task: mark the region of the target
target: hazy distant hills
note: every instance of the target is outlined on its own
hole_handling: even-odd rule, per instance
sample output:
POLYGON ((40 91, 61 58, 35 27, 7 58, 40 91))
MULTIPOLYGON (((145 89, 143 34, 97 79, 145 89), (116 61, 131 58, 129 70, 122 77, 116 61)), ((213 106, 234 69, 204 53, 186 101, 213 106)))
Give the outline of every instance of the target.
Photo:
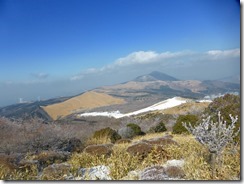
POLYGON ((77 96, 62 98, 58 98, 45 101, 12 105, 0 109, 0 116, 4 116, 10 118, 19 118, 27 115, 40 117, 46 120, 56 119, 59 117, 64 117, 73 113, 93 111, 94 110, 104 110, 109 111, 114 110, 118 110, 123 113, 127 113, 133 111, 143 108, 163 100, 177 96, 187 98, 196 99, 200 99, 207 95, 217 94, 221 93, 221 94, 240 91, 240 85, 241 84, 214 80, 198 81, 200 80, 180 80, 166 74, 155 71, 152 73, 140 76, 130 81, 120 84, 109 86, 103 86, 77 96))
POLYGON ((176 81, 180 80, 173 77, 163 73, 156 71, 154 71, 149 74, 140 76, 133 80, 133 81, 140 82, 156 81, 158 80, 165 81, 176 81))
POLYGON ((231 76, 219 79, 219 81, 227 82, 240 84, 240 75, 233 75, 231 76))
POLYGON ((2 116, 8 118, 13 118, 15 119, 29 117, 37 117, 42 118, 47 121, 49 121, 53 119, 40 107, 42 106, 46 106, 51 104, 58 103, 68 100, 71 97, 61 97, 57 98, 43 101, 39 101, 30 103, 21 103, 8 106, 1 108, 0 109, 0 116, 2 116))

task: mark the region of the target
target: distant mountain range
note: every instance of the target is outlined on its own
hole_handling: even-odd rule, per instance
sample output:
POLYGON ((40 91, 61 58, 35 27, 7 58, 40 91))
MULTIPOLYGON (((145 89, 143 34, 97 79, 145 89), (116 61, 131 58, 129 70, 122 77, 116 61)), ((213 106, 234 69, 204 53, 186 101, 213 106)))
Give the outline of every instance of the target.
POLYGON ((220 81, 234 83, 240 84, 240 75, 233 75, 231 76, 219 79, 220 81))
POLYGON ((134 111, 144 108, 163 100, 177 96, 186 98, 197 99, 201 99, 205 96, 215 94, 222 94, 240 91, 240 84, 215 80, 208 80, 204 81, 194 80, 181 80, 160 72, 155 71, 148 74, 140 76, 130 81, 120 84, 109 86, 103 86, 79 95, 71 97, 65 97, 30 103, 22 103, 0 108, 0 115, 9 118, 21 118, 31 116, 36 116, 44 119, 47 121, 55 120, 59 118, 63 118, 71 115, 75 113, 86 112, 94 110, 118 110, 123 113, 134 111))
POLYGON ((144 75, 140 76, 133 80, 133 81, 140 82, 144 82, 155 81, 159 80, 164 81, 178 81, 180 80, 173 77, 163 73, 156 71, 154 71, 149 74, 144 75))

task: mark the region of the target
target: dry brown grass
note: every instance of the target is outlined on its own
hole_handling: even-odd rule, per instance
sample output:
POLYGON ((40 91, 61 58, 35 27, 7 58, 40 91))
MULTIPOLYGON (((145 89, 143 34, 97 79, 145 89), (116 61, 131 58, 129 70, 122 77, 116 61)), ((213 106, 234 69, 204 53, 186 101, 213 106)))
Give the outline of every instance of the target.
POLYGON ((156 112, 159 112, 167 114, 183 114, 192 113, 197 112, 195 113, 201 112, 206 108, 207 108, 210 103, 208 102, 203 102, 199 103, 193 102, 187 102, 189 103, 185 103, 175 107, 169 108, 164 110, 158 111, 156 112))
POLYGON ((185 179, 190 180, 230 180, 237 179, 240 174, 240 146, 235 146, 235 152, 233 147, 229 147, 224 150, 222 159, 223 159, 222 165, 218 167, 217 176, 214 178, 211 177, 211 168, 209 162, 209 154, 208 150, 195 140, 193 136, 189 135, 175 135, 174 139, 178 142, 180 146, 171 145, 166 149, 170 156, 171 154, 171 159, 184 159, 185 163, 184 168, 185 175, 185 179))
POLYGON ((91 91, 75 97, 60 103, 54 104, 48 106, 42 107, 49 115, 52 119, 56 120, 60 117, 64 117, 73 113, 78 110, 82 110, 95 108, 105 106, 106 106, 125 103, 123 99, 113 97, 109 95, 92 91, 91 91))
MULTIPOLYGON (((156 134, 150 134, 135 138, 132 143, 120 144, 116 144, 113 146, 111 155, 108 158, 104 155, 91 155, 85 152, 79 153, 75 153, 68 159, 68 163, 71 164, 71 173, 75 176, 79 168, 88 168, 100 165, 104 165, 110 167, 110 175, 112 179, 119 180, 126 176, 131 171, 142 170, 148 167, 157 165, 162 166, 169 160, 176 159, 183 159, 185 163, 181 171, 172 168, 169 172, 173 175, 181 174, 185 180, 232 180, 237 179, 240 175, 240 146, 236 146, 235 149, 229 146, 223 151, 222 164, 219 168, 215 178, 211 178, 211 168, 209 162, 209 155, 208 150, 195 140, 193 136, 189 135, 174 135, 173 139, 180 145, 167 145, 163 150, 153 149, 143 160, 137 155, 133 156, 126 151, 131 144, 140 140, 147 140, 153 138, 165 136, 165 133, 158 133, 156 134), (168 155, 165 157, 164 152, 168 155)), ((3 169, 3 166, 0 165, 0 179, 12 179, 14 180, 19 179, 23 180, 36 178, 37 174, 36 168, 33 168, 24 172, 20 171, 11 172, 3 169)))
POLYGON ((112 178, 116 180, 121 179, 121 178, 126 176, 128 172, 140 168, 142 165, 138 157, 136 156, 132 156, 128 153, 126 152, 127 144, 120 144, 120 146, 114 146, 113 148, 113 152, 109 158, 107 158, 104 156, 93 156, 89 154, 85 153, 79 154, 73 154, 73 155, 69 161, 68 161, 72 166, 73 173, 76 173, 79 168, 84 167, 82 168, 87 168, 96 166, 101 165, 105 165, 110 167, 110 174, 112 178))

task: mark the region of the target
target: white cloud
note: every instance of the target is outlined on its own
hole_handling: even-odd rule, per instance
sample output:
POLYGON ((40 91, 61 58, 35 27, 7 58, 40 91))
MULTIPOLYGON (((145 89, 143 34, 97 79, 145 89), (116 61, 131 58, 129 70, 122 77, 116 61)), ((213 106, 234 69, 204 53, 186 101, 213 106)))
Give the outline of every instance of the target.
POLYGON ((125 57, 120 58, 115 61, 115 65, 117 65, 121 66, 133 64, 137 63, 141 64, 151 62, 156 58, 157 58, 159 54, 153 51, 137 51, 139 52, 134 52, 125 57))
POLYGON ((146 64, 153 63, 166 60, 168 59, 175 58, 183 56, 192 54, 193 53, 189 51, 175 52, 165 52, 159 53, 152 51, 137 51, 139 52, 134 52, 124 57, 117 59, 114 64, 116 66, 125 66, 135 64, 146 64))
POLYGON ((208 55, 213 57, 215 59, 220 58, 221 56, 221 58, 225 57, 223 58, 230 57, 240 57, 240 49, 234 49, 230 50, 211 50, 207 52, 208 55))
POLYGON ((126 71, 132 70, 137 71, 147 69, 155 70, 159 70, 163 68, 165 70, 169 69, 174 70, 182 69, 186 69, 190 67, 199 67, 199 65, 203 65, 204 63, 210 67, 213 60, 216 62, 223 62, 223 60, 231 61, 234 60, 236 61, 239 56, 240 58, 240 49, 233 49, 231 50, 212 50, 205 52, 195 52, 187 50, 178 52, 163 52, 159 53, 154 51, 141 51, 133 52, 124 57, 118 58, 112 63, 99 68, 89 68, 70 78, 70 80, 78 80, 82 79, 87 75, 91 76, 92 75, 105 74, 111 72, 122 72, 126 73, 126 71))

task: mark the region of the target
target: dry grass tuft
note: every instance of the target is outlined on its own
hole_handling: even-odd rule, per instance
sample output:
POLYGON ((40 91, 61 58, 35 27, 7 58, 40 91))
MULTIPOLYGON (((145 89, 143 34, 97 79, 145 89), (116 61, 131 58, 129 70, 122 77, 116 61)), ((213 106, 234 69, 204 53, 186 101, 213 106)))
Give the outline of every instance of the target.
POLYGON ((125 144, 121 144, 113 147, 113 153, 109 156, 111 157, 107 158, 104 156, 98 156, 92 155, 85 153, 77 154, 73 154, 71 158, 68 162, 72 165, 73 174, 76 175, 78 169, 81 168, 87 168, 96 166, 101 165, 105 165, 110 167, 111 174, 110 172, 110 174, 113 179, 118 180, 124 177, 128 174, 129 171, 136 170, 141 164, 139 158, 136 156, 132 156, 128 153, 126 151, 127 145, 125 144))
POLYGON ((87 146, 91 145, 106 144, 110 144, 111 142, 110 138, 105 136, 103 137, 97 138, 91 137, 85 141, 87 142, 84 144, 87 146))
POLYGON ((178 114, 182 115, 186 114, 190 112, 190 113, 197 114, 203 112, 205 108, 207 108, 210 103, 208 102, 203 102, 199 103, 195 102, 187 102, 189 103, 185 103, 175 107, 169 108, 164 110, 158 111, 156 112, 159 112, 167 114, 178 114))
POLYGON ((133 142, 129 139, 121 139, 119 140, 118 140, 114 143, 119 144, 125 144, 133 142))
POLYGON ((237 178, 240 174, 240 147, 236 147, 237 151, 231 155, 227 148, 224 151, 223 161, 222 166, 219 167, 217 177, 215 178, 211 178, 211 168, 209 162, 209 155, 208 150, 195 140, 192 136, 188 135, 186 136, 178 135, 174 138, 179 144, 179 146, 171 145, 166 148, 167 151, 171 157, 171 159, 184 159, 185 163, 184 168, 185 175, 185 179, 190 180, 233 180, 233 178, 237 178))

